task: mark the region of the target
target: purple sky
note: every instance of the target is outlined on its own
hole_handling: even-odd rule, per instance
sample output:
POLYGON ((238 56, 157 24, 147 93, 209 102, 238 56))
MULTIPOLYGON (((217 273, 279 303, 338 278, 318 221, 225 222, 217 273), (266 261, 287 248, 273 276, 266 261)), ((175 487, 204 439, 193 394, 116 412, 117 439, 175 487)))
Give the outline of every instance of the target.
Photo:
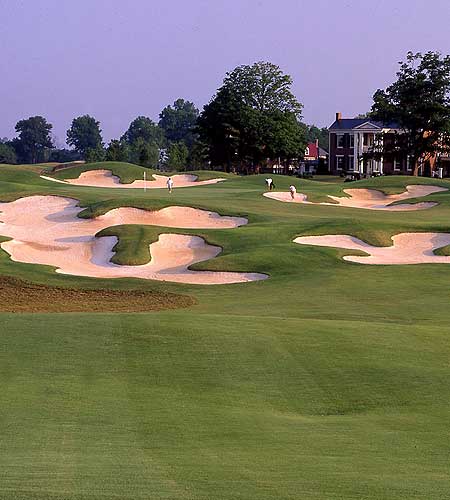
POLYGON ((0 0, 0 136, 13 137, 15 124, 20 118, 41 114, 54 124, 54 134, 61 145, 73 117, 88 113, 100 120, 105 140, 120 136, 133 118, 142 114, 156 120, 161 109, 179 97, 191 100, 200 108, 211 98, 227 71, 238 65, 264 60, 276 63, 294 78, 293 91, 304 105, 305 122, 328 126, 339 109, 347 118, 369 109, 373 92, 379 87, 384 87, 394 79, 398 61, 403 59, 408 50, 418 51, 437 50, 450 54, 450 0, 277 0, 0 0))

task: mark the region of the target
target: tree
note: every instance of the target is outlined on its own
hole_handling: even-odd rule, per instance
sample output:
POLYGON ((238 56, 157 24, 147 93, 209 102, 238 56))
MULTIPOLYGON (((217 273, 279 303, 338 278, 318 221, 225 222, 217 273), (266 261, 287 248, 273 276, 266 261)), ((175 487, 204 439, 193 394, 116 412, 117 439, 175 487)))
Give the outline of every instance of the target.
POLYGON ((16 153, 14 147, 9 144, 7 144, 5 140, 5 142, 0 141, 0 164, 14 164, 17 162, 17 158, 16 153))
POLYGON ((149 118, 143 116, 139 116, 131 122, 129 127, 121 139, 131 145, 135 143, 138 139, 142 139, 145 143, 154 143, 159 147, 163 147, 165 139, 163 130, 149 118))
POLYGON ((167 153, 167 157, 166 166, 171 170, 186 170, 187 161, 189 153, 188 148, 184 142, 180 141, 180 142, 171 143, 168 149, 167 153))
POLYGON ((394 123, 401 129, 402 133, 397 134, 394 140, 384 146, 385 152, 394 152, 398 155, 409 156, 414 168, 414 175, 418 175, 419 168, 427 161, 432 162, 437 156, 448 151, 450 144, 450 56, 443 57, 437 52, 428 52, 424 54, 408 52, 405 62, 401 62, 396 81, 384 90, 378 89, 373 96, 374 101, 371 112, 372 118, 387 123, 394 123))
POLYGON ((139 137, 131 144, 130 149, 130 153, 129 157, 131 162, 135 164, 150 168, 156 168, 158 164, 159 160, 159 149, 157 144, 153 142, 147 142, 141 137, 139 137))
POLYGON ((329 135, 328 128, 324 127, 320 128, 314 125, 304 125, 305 132, 306 138, 307 143, 314 143, 317 138, 319 142, 319 146, 327 151, 329 150, 329 135))
POLYGON ((43 155, 53 146, 51 136, 52 125, 46 121, 45 117, 39 116, 35 116, 27 119, 21 120, 16 124, 15 129, 19 136, 12 143, 22 161, 32 163, 37 163, 44 160, 43 155))
POLYGON ((306 143, 304 129, 300 123, 302 106, 293 95, 290 89, 292 82, 291 77, 283 74, 278 66, 264 61, 248 66, 241 66, 226 75, 223 84, 209 104, 205 106, 198 120, 198 130, 201 141, 208 145, 210 158, 215 165, 225 165, 228 171, 232 165, 253 169, 265 159, 279 157, 287 159, 302 156, 306 143))
POLYGON ((92 117, 88 115, 84 115, 74 119, 69 130, 67 132, 67 143, 83 156, 87 160, 86 156, 99 156, 101 148, 103 150, 103 143, 101 134, 100 123, 92 117))
POLYGON ((124 141, 115 139, 117 140, 111 140, 106 150, 106 155, 105 159, 108 161, 117 161, 124 162, 128 161, 129 157, 129 145, 124 141))
POLYGON ((160 114, 159 126, 164 130, 166 138, 172 142, 184 142, 190 149, 195 139, 195 128, 199 114, 198 110, 192 102, 181 99, 177 99, 172 106, 165 107, 160 114))

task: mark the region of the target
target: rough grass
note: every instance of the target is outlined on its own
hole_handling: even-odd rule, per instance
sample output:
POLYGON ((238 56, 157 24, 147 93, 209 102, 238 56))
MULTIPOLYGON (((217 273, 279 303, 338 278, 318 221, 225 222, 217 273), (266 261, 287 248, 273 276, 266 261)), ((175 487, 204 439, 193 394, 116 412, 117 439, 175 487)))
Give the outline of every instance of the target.
POLYGON ((5 276, 0 276, 0 312, 55 313, 84 312, 119 312, 123 313, 136 312, 146 312, 189 307, 197 303, 191 296, 170 293, 133 290, 129 291, 100 289, 95 290, 66 288, 53 286, 47 286, 25 282, 25 281, 5 276))

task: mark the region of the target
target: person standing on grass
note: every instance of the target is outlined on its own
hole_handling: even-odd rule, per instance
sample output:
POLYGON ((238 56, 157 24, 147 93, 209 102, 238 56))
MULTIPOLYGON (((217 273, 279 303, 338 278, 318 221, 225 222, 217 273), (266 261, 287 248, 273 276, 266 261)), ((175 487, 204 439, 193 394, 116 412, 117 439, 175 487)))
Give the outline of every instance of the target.
POLYGON ((172 193, 173 185, 173 179, 170 177, 169 177, 166 184, 167 184, 167 187, 169 191, 169 193, 172 193))
POLYGON ((265 181, 268 189, 270 192, 273 188, 273 179, 271 178, 266 178, 265 181))
POLYGON ((291 197, 292 201, 293 200, 295 199, 296 191, 296 187, 294 185, 290 185, 289 190, 291 197))

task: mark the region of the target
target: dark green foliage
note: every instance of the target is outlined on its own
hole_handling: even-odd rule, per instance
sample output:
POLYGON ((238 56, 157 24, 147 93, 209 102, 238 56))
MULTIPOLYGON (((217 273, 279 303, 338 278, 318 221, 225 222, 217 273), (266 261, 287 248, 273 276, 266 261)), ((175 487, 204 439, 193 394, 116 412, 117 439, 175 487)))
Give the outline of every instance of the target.
POLYGON ((106 150, 105 159, 107 161, 112 161, 125 162, 129 160, 130 149, 128 144, 122 140, 111 140, 106 150))
POLYGON ((21 120, 16 124, 15 129, 18 134, 18 138, 14 139, 12 143, 18 156, 20 161, 26 163, 37 163, 46 160, 49 153, 49 149, 53 147, 51 136, 52 125, 46 121, 45 117, 39 116, 35 116, 27 119, 21 120))
POLYGON ((164 130, 167 140, 173 142, 184 142, 189 149, 192 145, 195 139, 194 127, 196 126, 197 119, 199 115, 199 111, 192 102, 181 99, 177 99, 172 106, 165 107, 160 114, 159 126, 164 130))
POLYGON ((306 143, 314 143, 317 138, 319 142, 319 146, 329 152, 329 135, 328 128, 324 127, 320 128, 314 125, 303 125, 306 137, 306 143))
POLYGON ((174 170, 178 171, 182 170, 186 170, 189 151, 185 143, 180 141, 171 143, 167 150, 167 154, 166 167, 170 170, 174 170))
POLYGON ((15 150, 13 146, 9 144, 1 142, 0 143, 0 164, 14 164, 17 162, 17 158, 15 150))
POLYGON ((140 116, 131 122, 129 127, 121 139, 127 142, 128 144, 133 145, 136 141, 141 140, 147 143, 153 143, 157 145, 157 147, 163 147, 165 140, 164 135, 164 131, 148 117, 140 116))
POLYGON ((67 132, 67 143, 83 156, 99 156, 99 151, 103 148, 103 144, 100 127, 98 126, 101 124, 92 117, 88 115, 84 115, 74 119, 70 128, 67 132))
POLYGON ((74 150, 62 149, 53 149, 50 154, 48 161, 51 162, 65 163, 70 162, 77 161, 82 159, 80 154, 74 150))
POLYGON ((398 154, 409 155, 417 173, 420 165, 436 156, 447 152, 450 145, 450 56, 443 57, 439 52, 428 52, 424 54, 408 52, 405 62, 400 63, 400 68, 397 74, 397 80, 385 90, 378 89, 373 96, 374 103, 372 107, 371 116, 386 123, 394 123, 401 127, 403 133, 398 135, 395 141, 385 147, 398 154))
POLYGON ((139 165, 146 167, 152 168, 156 168, 158 164, 159 160, 159 149, 158 144, 152 141, 148 142, 142 137, 137 137, 131 144, 129 147, 129 161, 134 164, 139 165))
POLYGON ((290 91, 292 82, 291 77, 283 74, 279 67, 270 63, 260 62, 249 66, 241 66, 228 73, 216 95, 204 109, 198 120, 198 130, 201 140, 209 147, 209 154, 213 165, 225 165, 229 170, 232 165, 254 167, 266 159, 275 157, 290 158, 302 156, 306 143, 304 131, 299 121, 301 114, 302 106, 290 91))
POLYGON ((92 163, 102 161, 105 159, 105 150, 100 146, 96 147, 98 148, 89 148, 85 153, 84 157, 86 162, 88 163, 92 163))

